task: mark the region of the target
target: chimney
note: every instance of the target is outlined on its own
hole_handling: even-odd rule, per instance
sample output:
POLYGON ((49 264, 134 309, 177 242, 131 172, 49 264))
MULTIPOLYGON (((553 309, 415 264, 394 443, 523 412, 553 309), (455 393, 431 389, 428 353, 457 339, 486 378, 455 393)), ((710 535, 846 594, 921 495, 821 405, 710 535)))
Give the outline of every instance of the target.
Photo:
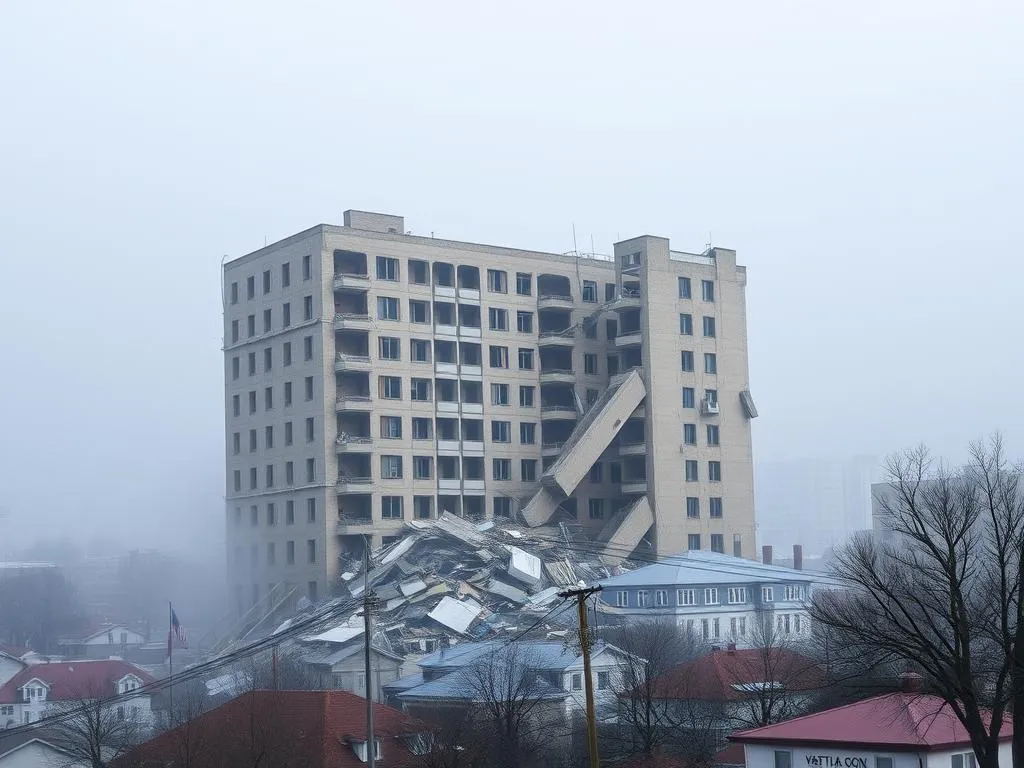
POLYGON ((793 568, 797 570, 802 570, 803 565, 802 554, 802 545, 798 544, 793 544, 793 568))
POLYGON ((921 675, 911 671, 905 671, 899 675, 900 691, 907 693, 917 693, 921 691, 923 679, 921 675))
POLYGON ((762 560, 764 564, 771 565, 772 563, 772 545, 762 545, 762 560))
POLYGON ((730 654, 735 654, 736 650, 736 644, 735 642, 731 642, 727 644, 727 652, 730 654))

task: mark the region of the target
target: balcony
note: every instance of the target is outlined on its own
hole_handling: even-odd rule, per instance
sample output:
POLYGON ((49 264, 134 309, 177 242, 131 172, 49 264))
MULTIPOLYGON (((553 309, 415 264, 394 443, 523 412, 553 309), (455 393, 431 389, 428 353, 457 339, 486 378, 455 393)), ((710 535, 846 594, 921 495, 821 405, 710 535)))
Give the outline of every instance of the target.
POLYGON ((720 411, 717 399, 705 397, 700 402, 700 411, 703 416, 713 416, 718 415, 720 411))
POLYGON ((554 406, 541 406, 541 420, 571 419, 575 419, 577 415, 575 407, 567 406, 556 405, 554 406))
POLYGON ((574 303, 571 295, 548 293, 538 296, 537 306, 538 310, 553 309, 571 309, 574 303))
POLYGON ((437 323, 434 328, 435 335, 456 337, 458 332, 457 326, 453 325, 437 323))
POLYGON ((373 442, 373 438, 369 436, 351 436, 344 433, 336 439, 336 453, 367 452, 372 451, 373 442))
POLYGON ((337 526, 337 533, 342 535, 346 534, 363 533, 368 532, 373 526, 373 521, 371 517, 362 517, 342 515, 338 517, 337 526))
POLYGON ((462 450, 464 454, 471 455, 483 455, 484 451, 484 441, 468 440, 462 440, 462 450))
POLYGON ((438 478, 437 485, 439 491, 457 491, 461 490, 461 481, 457 478, 438 478))
POLYGON ((433 293, 436 298, 456 298, 456 289, 454 285, 441 285, 435 284, 433 287, 433 293))
POLYGON ((466 402, 461 403, 461 410, 463 414, 479 415, 483 413, 483 408, 482 403, 466 402))
POLYGON ((479 339, 481 336, 481 328, 478 326, 474 326, 460 325, 458 329, 458 334, 460 338, 479 339))
POLYGON ((540 384, 560 383, 571 384, 575 383, 575 375, 572 370, 560 369, 550 369, 546 370, 542 370, 539 375, 540 384))
POLYGON ((633 441, 629 442, 620 442, 619 447, 619 456, 641 455, 645 455, 646 451, 646 442, 642 441, 633 441))
POLYGON ((465 364, 460 366, 460 373, 463 378, 472 378, 477 379, 482 378, 482 366, 478 365, 473 365, 465 364))
POLYGON ((623 480, 621 487, 621 492, 628 495, 639 494, 647 494, 647 482, 645 478, 635 478, 633 479, 623 480))
POLYGON ((547 332, 541 333, 538 342, 540 347, 559 347, 572 348, 575 344, 575 334, 569 330, 564 331, 547 332))
POLYGON ((335 366, 335 371, 362 371, 369 372, 372 368, 371 360, 369 356, 338 353, 336 357, 335 366))
POLYGON ((616 337, 615 342, 616 347, 619 348, 638 346, 642 344, 642 333, 639 329, 634 331, 622 332, 616 337))
POLYGON ((371 320, 369 315, 352 313, 337 313, 334 318, 334 330, 369 330, 371 326, 371 320))
POLYGON ((475 304, 479 304, 481 299, 481 294, 479 289, 463 288, 458 288, 458 298, 460 302, 475 304))
POLYGON ((565 443, 564 441, 557 441, 555 442, 546 442, 542 444, 542 456, 546 457, 557 456, 560 452, 565 443))
POLYGON ((455 439, 447 439, 439 438, 437 441, 437 449, 438 453, 443 453, 447 455, 458 455, 460 451, 460 441, 455 439))
POLYGON ((336 493, 368 493, 371 489, 373 482, 372 477, 339 476, 336 483, 336 493))
POLYGON ((459 403, 456 401, 446 401, 438 400, 435 404, 437 413, 457 414, 459 409, 459 403))
POLYGON ((477 495, 485 493, 485 480, 481 479, 475 479, 471 480, 463 480, 463 490, 464 494, 470 494, 477 495))
POLYGON ((336 411, 349 411, 366 412, 370 411, 372 406, 371 399, 368 395, 360 395, 346 394, 342 393, 337 396, 336 403, 336 411))
POLYGON ((636 309, 641 307, 641 297, 639 289, 627 288, 622 288, 619 296, 614 303, 614 310, 636 309))
POLYGON ((370 278, 368 273, 335 273, 333 281, 333 286, 334 290, 346 290, 365 291, 369 289, 370 285, 370 278))
POLYGON ((453 376, 458 376, 458 365, 454 362, 449 362, 435 361, 435 373, 440 375, 453 376))

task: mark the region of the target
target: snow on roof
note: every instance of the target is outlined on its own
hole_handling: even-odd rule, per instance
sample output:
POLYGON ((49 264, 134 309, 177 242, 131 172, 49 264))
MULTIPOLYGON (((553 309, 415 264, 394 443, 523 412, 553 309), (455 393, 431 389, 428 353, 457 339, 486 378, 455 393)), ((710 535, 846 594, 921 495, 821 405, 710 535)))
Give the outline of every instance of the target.
POLYGON ((660 586, 700 584, 730 584, 746 582, 801 582, 806 583, 828 581, 827 577, 799 570, 766 564, 718 553, 702 551, 687 551, 621 575, 602 580, 600 584, 607 589, 631 586, 660 586))
POLYGON ((311 642, 344 643, 362 635, 364 631, 364 622, 362 616, 358 615, 350 616, 346 621, 319 634, 302 638, 306 641, 311 642))

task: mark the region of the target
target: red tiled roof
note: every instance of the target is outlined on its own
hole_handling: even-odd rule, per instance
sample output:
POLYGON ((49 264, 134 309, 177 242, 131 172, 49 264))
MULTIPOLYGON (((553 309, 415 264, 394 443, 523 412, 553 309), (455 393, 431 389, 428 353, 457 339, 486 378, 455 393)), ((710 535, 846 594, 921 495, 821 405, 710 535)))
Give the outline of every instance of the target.
MULTIPOLYGON (((172 731, 168 731, 141 745, 113 763, 114 768, 124 768, 150 762, 161 763, 182 758, 183 745, 192 744, 188 763, 196 768, 211 768, 250 761, 255 751, 270 764, 301 764, 310 768, 357 768, 364 765, 355 754, 350 742, 365 739, 366 700, 348 691, 264 691, 246 693, 172 731)), ((374 736, 381 742, 382 764, 396 768, 419 762, 406 744, 406 737, 428 733, 432 727, 389 706, 374 704, 374 736)))
MULTIPOLYGON (((735 733, 728 738, 739 743, 766 743, 877 748, 893 751, 925 751, 949 749, 958 746, 971 747, 968 734, 949 706, 938 697, 916 693, 891 693, 772 725, 735 733)), ((1013 736, 1010 718, 1006 717, 1000 732, 1000 741, 1007 741, 1013 736)))
POLYGON ((655 694, 658 698, 677 699, 697 699, 721 701, 737 701, 749 697, 751 690, 744 690, 744 686, 754 686, 765 683, 781 684, 786 691, 809 691, 824 687, 825 674, 813 660, 785 648, 758 649, 716 650, 710 654, 671 670, 656 681, 655 694))
POLYGON ((154 678, 137 666, 121 660, 91 660, 40 664, 26 667, 0 688, 0 703, 15 703, 22 700, 17 690, 31 680, 37 679, 48 685, 47 701, 73 700, 114 695, 116 691, 116 683, 127 675, 133 675, 139 678, 144 684, 154 682, 154 678))

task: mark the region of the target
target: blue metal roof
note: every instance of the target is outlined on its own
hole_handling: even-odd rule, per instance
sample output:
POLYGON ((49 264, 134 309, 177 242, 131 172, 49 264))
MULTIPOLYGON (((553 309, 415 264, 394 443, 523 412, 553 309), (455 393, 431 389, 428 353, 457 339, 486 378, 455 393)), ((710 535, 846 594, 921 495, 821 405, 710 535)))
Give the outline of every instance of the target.
POLYGON ((598 582, 606 589, 626 587, 710 585, 756 583, 806 583, 830 581, 826 576, 779 566, 770 565, 718 553, 703 551, 689 551, 668 557, 656 563, 598 582))
MULTIPOLYGON (((546 671, 559 671, 567 668, 580 659, 579 653, 575 649, 567 648, 562 641, 518 641, 514 659, 528 668, 546 671)), ((421 658, 417 663, 421 669, 458 669, 473 664, 486 655, 499 652, 509 645, 506 641, 492 640, 480 642, 464 642, 446 649, 442 649, 421 658)), ((606 645, 602 643, 596 643, 593 652, 596 656, 606 645)))
MULTIPOLYGON (((446 699, 454 701, 478 701, 496 697, 500 698, 506 695, 505 691, 489 689, 498 688, 509 680, 509 676, 502 674, 494 675, 486 693, 470 672, 461 670, 456 670, 444 676, 398 693, 396 697, 401 700, 446 699)), ((567 692, 537 677, 529 685, 529 696, 534 699, 560 699, 569 696, 567 692)))

